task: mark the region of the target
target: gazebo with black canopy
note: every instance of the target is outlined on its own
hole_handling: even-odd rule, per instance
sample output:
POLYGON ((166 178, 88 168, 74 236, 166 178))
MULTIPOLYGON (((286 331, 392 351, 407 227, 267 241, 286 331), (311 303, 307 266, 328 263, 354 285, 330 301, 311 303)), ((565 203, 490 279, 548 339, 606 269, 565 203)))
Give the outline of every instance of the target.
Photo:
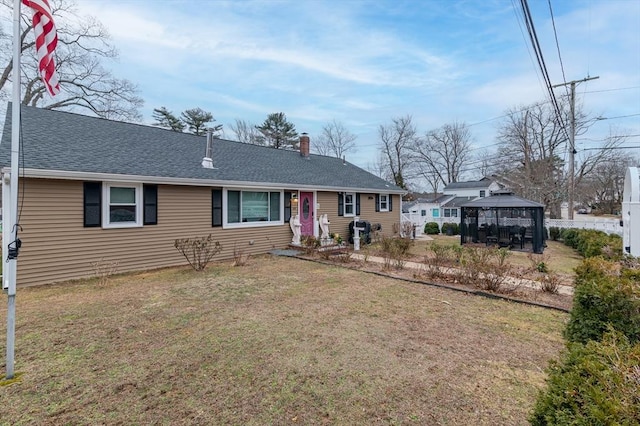
POLYGON ((545 244, 544 229, 544 205, 536 202, 519 197, 507 190, 493 191, 490 196, 470 201, 461 205, 461 244, 474 243, 496 244, 505 247, 514 248, 543 254, 545 244))

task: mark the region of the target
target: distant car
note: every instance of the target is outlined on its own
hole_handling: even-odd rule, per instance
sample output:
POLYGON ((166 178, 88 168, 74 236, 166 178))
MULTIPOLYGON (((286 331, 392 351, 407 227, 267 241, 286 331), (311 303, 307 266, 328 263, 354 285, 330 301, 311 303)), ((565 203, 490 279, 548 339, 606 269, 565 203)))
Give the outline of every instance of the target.
POLYGON ((589 213, 587 211, 587 209, 583 208, 579 208, 581 209, 578 209, 577 213, 580 214, 585 214, 589 213))

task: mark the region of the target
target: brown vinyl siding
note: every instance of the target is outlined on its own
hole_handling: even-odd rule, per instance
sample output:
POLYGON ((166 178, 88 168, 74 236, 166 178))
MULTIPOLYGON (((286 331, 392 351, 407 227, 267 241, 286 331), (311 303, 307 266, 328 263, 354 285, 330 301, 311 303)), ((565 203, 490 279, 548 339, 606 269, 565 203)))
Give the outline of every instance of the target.
MULTIPOLYGON (((186 260, 174 247, 174 239, 205 236, 211 233, 224 249, 214 260, 231 259, 235 248, 249 254, 265 253, 274 248, 284 248, 290 243, 292 235, 288 222, 281 226, 227 229, 212 226, 212 208, 211 187, 158 185, 158 224, 132 228, 104 229, 99 227, 89 228, 83 226, 83 181, 39 179, 25 179, 24 193, 25 197, 20 220, 23 230, 20 234, 23 244, 18 261, 18 286, 37 285, 95 276, 94 262, 118 262, 117 273, 187 264, 186 260)), ((400 222, 400 200, 398 195, 393 195, 393 211, 375 213, 375 194, 361 193, 361 219, 381 224, 384 235, 393 235, 393 224, 400 222)), ((347 236, 349 223, 354 218, 338 216, 338 197, 336 192, 317 192, 318 215, 326 213, 331 223, 329 231, 347 236)))
MULTIPOLYGON (((382 225, 382 234, 389 236, 393 235, 393 224, 400 223, 401 216, 400 214, 401 208, 399 195, 391 195, 392 199, 393 212, 376 212, 375 203, 375 193, 360 193, 360 219, 368 221, 372 224, 378 223, 382 225)), ((322 214, 327 214, 330 222, 330 233, 338 233, 344 236, 348 236, 349 228, 349 223, 353 221, 353 216, 338 216, 338 194, 335 192, 318 192, 317 195, 319 207, 318 212, 318 216, 322 214)))
POLYGON ((18 261, 18 282, 19 286, 42 284, 65 280, 90 277, 95 274, 93 261, 118 262, 118 273, 186 264, 186 260, 174 247, 174 241, 178 238, 205 236, 210 233, 223 245, 223 251, 214 260, 233 258, 234 247, 248 254, 264 253, 272 249, 285 247, 291 241, 291 231, 288 224, 259 228, 225 229, 211 226, 211 187, 158 185, 158 224, 134 228, 107 229, 83 227, 83 181, 26 179, 25 196, 21 219, 23 230, 20 234, 23 244, 18 261))

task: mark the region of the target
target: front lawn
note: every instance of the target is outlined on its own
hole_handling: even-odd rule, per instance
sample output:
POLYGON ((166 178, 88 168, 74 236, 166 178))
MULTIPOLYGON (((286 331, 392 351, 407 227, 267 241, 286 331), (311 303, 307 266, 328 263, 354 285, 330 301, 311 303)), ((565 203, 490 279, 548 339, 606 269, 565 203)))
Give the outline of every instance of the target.
MULTIPOLYGON (((561 334, 568 315, 556 311, 470 295, 297 259, 265 256, 251 259, 244 267, 215 263, 200 274, 188 269, 173 269, 113 277, 104 285, 94 280, 17 290, 16 371, 21 374, 18 383, 0 387, 1 424, 326 424, 429 424, 522 425, 526 420, 544 380, 548 360, 556 357, 564 345, 561 334)), ((5 320, 0 321, 0 352, 5 355, 5 320)), ((6 318, 6 303, 0 304, 0 318, 6 318)))

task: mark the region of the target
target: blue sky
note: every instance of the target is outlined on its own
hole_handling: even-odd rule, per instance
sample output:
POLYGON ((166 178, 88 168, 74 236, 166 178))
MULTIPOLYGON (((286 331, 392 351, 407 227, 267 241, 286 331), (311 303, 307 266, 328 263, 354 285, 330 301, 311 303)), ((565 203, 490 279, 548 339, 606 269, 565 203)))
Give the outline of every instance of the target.
MULTIPOLYGON (((524 32, 518 0, 314 1, 279 1, 79 0, 80 13, 94 15, 107 27, 120 54, 119 62, 111 65, 115 75, 136 82, 145 101, 144 121, 151 124, 153 108, 164 106, 175 113, 197 106, 210 112, 226 128, 238 118, 260 125, 269 113, 283 111, 300 132, 308 132, 313 139, 327 122, 338 119, 357 137, 357 151, 349 153, 348 160, 365 168, 377 158, 377 128, 395 117, 412 115, 420 134, 456 120, 471 124, 475 148, 493 147, 499 119, 506 109, 545 99, 545 91, 524 32)), ((605 117, 625 117, 599 121, 578 142, 578 148, 598 146, 611 126, 628 135, 640 135, 640 0, 551 0, 566 81, 598 75, 599 79, 578 85, 578 100, 588 112, 605 117)), ((563 83, 547 0, 530 0, 531 11, 552 83, 563 83)), ((640 136, 631 137, 629 145, 640 146, 640 136)))

